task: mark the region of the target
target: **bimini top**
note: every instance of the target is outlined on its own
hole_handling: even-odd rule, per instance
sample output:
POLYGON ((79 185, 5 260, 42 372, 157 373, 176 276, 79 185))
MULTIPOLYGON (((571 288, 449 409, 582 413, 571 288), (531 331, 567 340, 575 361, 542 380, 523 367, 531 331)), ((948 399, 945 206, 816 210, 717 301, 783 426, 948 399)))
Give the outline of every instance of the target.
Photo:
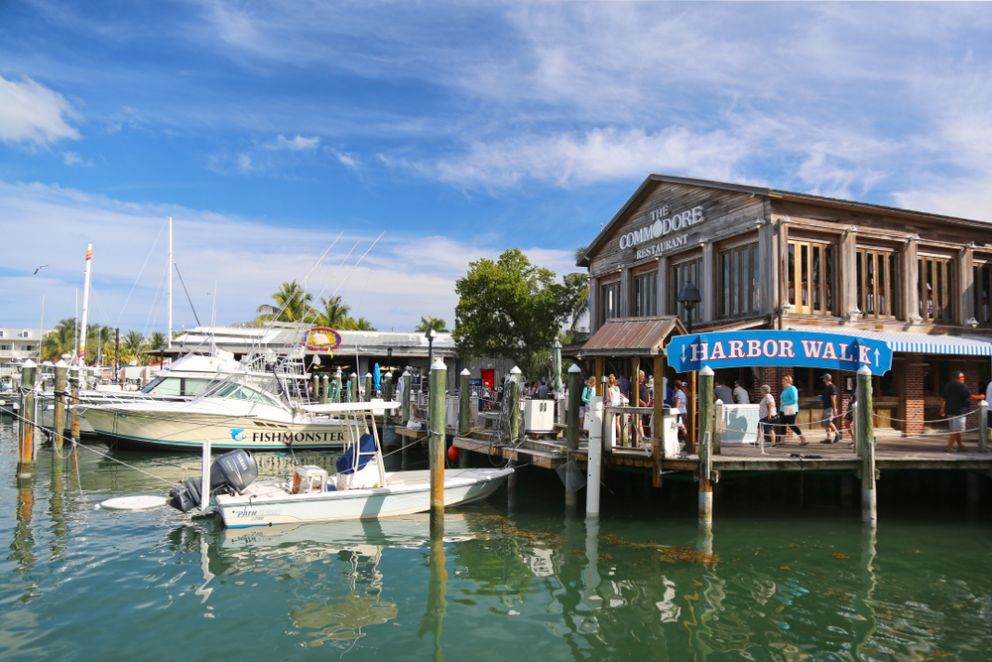
POLYGON ((685 334, 686 330, 678 316, 660 316, 656 317, 614 318, 606 321, 581 348, 582 356, 654 356, 660 354, 669 336, 685 334))

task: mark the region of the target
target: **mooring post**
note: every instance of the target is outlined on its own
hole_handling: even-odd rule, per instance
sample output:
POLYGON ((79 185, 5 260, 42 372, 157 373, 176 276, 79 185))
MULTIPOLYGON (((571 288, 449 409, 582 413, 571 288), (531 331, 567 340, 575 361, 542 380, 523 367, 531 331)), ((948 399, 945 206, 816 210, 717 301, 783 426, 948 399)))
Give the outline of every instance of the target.
POLYGON ((369 402, 372 400, 373 394, 373 377, 370 371, 366 373, 365 380, 365 395, 362 401, 369 402))
POLYGON ((401 414, 402 422, 405 426, 410 420, 411 396, 411 373, 405 369, 401 376, 402 385, 401 394, 401 414))
POLYGON ((438 359, 431 365, 430 378, 429 403, 428 407, 430 419, 429 452, 431 487, 431 511, 432 519, 442 518, 444 513, 445 432, 445 401, 446 367, 442 359, 438 359))
POLYGON ((988 447, 989 429, 988 420, 989 404, 985 399, 980 400, 978 409, 979 413, 979 428, 978 451, 982 453, 988 452, 988 447))
POLYGON ((466 368, 460 373, 459 390, 459 416, 458 435, 463 436, 469 434, 471 426, 471 404, 472 402, 470 382, 470 371, 466 368))
POLYGON ((358 376, 356 372, 352 372, 349 379, 348 394, 348 402, 353 403, 358 402, 358 376))
POLYGON ((873 523, 877 522, 877 509, 875 467, 875 447, 874 443, 872 390, 870 369, 866 366, 862 366, 857 372, 858 391, 857 433, 862 452, 861 478, 862 482, 862 518, 864 522, 873 523))
POLYGON ((331 384, 329 375, 325 374, 320 377, 317 390, 319 393, 319 402, 325 404, 329 403, 331 400, 331 393, 330 395, 331 384))
POLYGON ((202 471, 201 475, 200 498, 200 509, 201 513, 206 511, 209 507, 210 493, 211 446, 209 438, 205 436, 201 448, 201 467, 202 471))
POLYGON ((699 496, 698 500, 699 520, 701 524, 708 526, 712 525, 713 507, 713 475, 712 466, 713 444, 713 415, 714 371, 708 366, 704 366, 699 372, 699 399, 698 410, 699 414, 697 431, 698 435, 699 479, 699 496))
POLYGON ((721 454, 721 435, 723 431, 723 425, 725 413, 725 404, 721 399, 713 403, 713 420, 712 451, 715 456, 721 454))
POLYGON ((335 372, 333 380, 333 391, 330 397, 331 402, 342 402, 342 371, 340 367, 338 367, 335 372))
POLYGON ((593 396, 586 416, 589 421, 589 429, 586 494, 586 519, 594 519, 599 517, 600 511, 600 487, 602 468, 602 458, 604 438, 602 425, 598 424, 604 417, 603 396, 593 396))
POLYGON ((388 369, 382 379, 382 385, 383 391, 382 396, 384 401, 392 401, 393 392, 392 375, 392 371, 388 369))
POLYGON ((34 448, 35 418, 35 390, 36 364, 29 358, 21 367, 21 394, 19 436, 19 451, 16 479, 27 479, 31 477, 34 448))
POLYGON ((57 452, 61 452, 63 446, 66 418, 66 403, 67 395, 66 390, 68 366, 65 361, 60 359, 55 366, 54 403, 53 426, 53 445, 57 452))
POLYGON ((74 445, 79 443, 80 437, 80 417, 78 407, 80 395, 80 374, 79 367, 75 366, 70 371, 69 379, 71 387, 70 410, 70 435, 74 445))
POLYGON ((312 394, 311 401, 317 403, 322 402, 321 391, 321 377, 316 372, 312 375, 311 382, 312 394))
POLYGON ((504 394, 508 396, 509 416, 509 424, 510 440, 513 444, 519 439, 520 435, 520 376, 523 372, 515 365, 510 371, 510 379, 507 383, 508 394, 504 394))
MULTIPOLYGON (((566 440, 570 461, 574 459, 573 455, 579 448, 579 410, 581 406, 582 379, 581 370, 578 365, 573 363, 568 370, 567 379, 568 396, 566 410, 566 440)), ((565 496, 565 502, 566 510, 574 511, 578 504, 578 492, 568 490, 566 485, 565 496)))

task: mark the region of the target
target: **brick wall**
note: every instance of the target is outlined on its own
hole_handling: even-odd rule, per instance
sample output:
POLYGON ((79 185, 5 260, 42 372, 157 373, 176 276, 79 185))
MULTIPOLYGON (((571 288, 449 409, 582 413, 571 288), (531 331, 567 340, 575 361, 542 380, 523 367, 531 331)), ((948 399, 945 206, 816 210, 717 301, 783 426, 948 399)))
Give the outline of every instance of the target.
POLYGON ((901 425, 904 436, 922 433, 924 426, 924 392, 923 385, 925 364, 914 362, 910 360, 903 364, 902 393, 898 417, 904 421, 901 425))

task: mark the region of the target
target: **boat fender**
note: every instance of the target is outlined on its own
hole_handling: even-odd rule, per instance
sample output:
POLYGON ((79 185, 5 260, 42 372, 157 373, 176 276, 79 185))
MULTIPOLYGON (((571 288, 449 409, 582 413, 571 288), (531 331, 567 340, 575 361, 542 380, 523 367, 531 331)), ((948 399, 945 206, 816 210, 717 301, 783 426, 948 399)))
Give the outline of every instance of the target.
POLYGON ((447 456, 450 462, 454 462, 458 460, 460 453, 459 448, 455 446, 448 447, 447 456))

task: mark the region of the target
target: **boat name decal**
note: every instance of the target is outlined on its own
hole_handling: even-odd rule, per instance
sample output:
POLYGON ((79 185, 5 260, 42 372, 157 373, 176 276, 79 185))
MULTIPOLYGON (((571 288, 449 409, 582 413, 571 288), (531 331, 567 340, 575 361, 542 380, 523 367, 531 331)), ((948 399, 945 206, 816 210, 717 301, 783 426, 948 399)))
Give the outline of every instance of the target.
POLYGON ((308 432, 262 432, 256 431, 252 433, 251 442, 280 442, 287 443, 310 442, 344 442, 344 434, 342 431, 308 432))
POLYGON ((231 428, 230 433, 231 439, 235 441, 241 441, 245 440, 246 436, 243 428, 231 428))

